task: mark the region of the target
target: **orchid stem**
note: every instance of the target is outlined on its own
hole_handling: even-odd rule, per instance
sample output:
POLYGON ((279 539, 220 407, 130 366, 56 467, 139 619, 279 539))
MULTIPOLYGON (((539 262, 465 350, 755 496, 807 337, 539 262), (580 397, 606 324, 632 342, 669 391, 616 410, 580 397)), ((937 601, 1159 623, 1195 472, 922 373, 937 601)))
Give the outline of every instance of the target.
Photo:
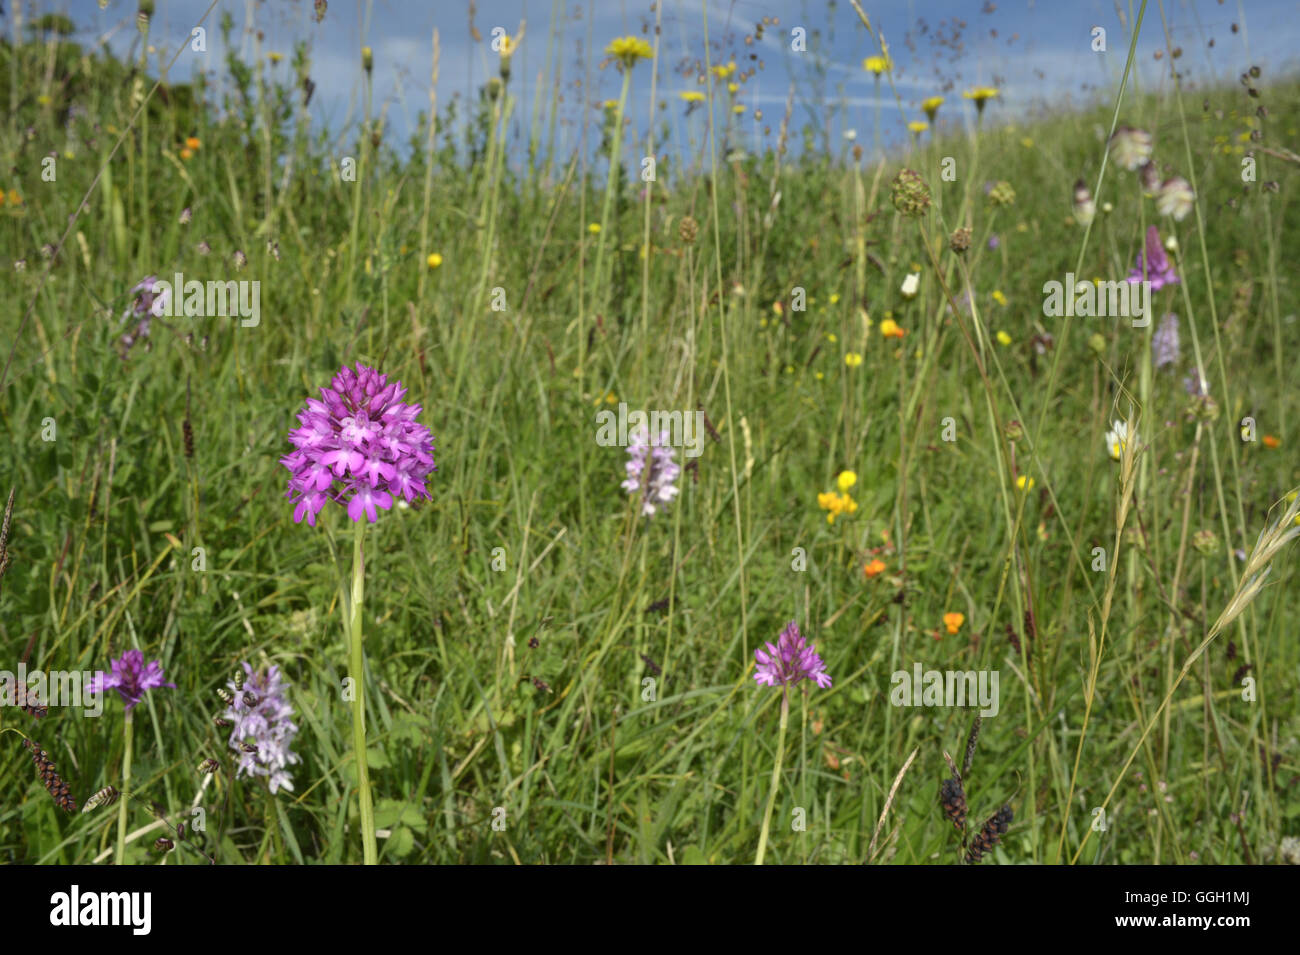
POLYGON ((772 814, 779 784, 780 772, 783 760, 789 710, 788 687, 783 687, 777 750, 771 778, 770 788, 755 861, 755 865, 762 866, 767 845, 772 814))
POLYGON ((373 805, 366 754, 365 713, 365 686, 362 613, 364 585, 364 549, 365 521, 357 520, 354 525, 354 552, 348 636, 350 643, 350 671, 353 681, 351 706, 352 712, 354 757, 356 764, 364 865, 377 865, 377 853, 373 805))
MULTIPOLYGON (((121 788, 123 792, 129 792, 130 788, 132 761, 133 739, 133 724, 131 712, 127 711, 124 717, 124 751, 121 788)), ((127 820, 127 799, 122 799, 119 804, 117 841, 115 859, 115 864, 120 865, 125 864, 125 855, 127 820)))

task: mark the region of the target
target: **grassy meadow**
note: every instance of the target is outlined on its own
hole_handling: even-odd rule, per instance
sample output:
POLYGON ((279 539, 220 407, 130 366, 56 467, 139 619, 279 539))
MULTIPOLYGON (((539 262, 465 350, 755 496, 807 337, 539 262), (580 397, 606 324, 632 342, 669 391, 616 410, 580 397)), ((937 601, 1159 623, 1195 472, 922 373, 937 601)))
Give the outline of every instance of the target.
MULTIPOLYGON (((983 847, 981 864, 1293 862, 1300 829, 1300 672, 1291 492, 1300 483, 1295 279, 1300 83, 1266 73, 1213 88, 1175 83, 1168 54, 1067 110, 1019 113, 997 96, 980 109, 954 85, 925 128, 878 161, 867 110, 851 142, 809 122, 803 90, 758 122, 735 109, 752 63, 742 36, 713 35, 707 59, 683 67, 642 34, 651 57, 602 53, 615 36, 593 37, 587 63, 567 61, 584 24, 539 18, 517 38, 547 70, 527 77, 496 51, 477 100, 450 99, 435 64, 467 35, 428 37, 431 72, 406 90, 422 115, 410 142, 393 142, 360 53, 358 113, 339 129, 308 121, 311 46, 203 63, 140 37, 127 61, 73 42, 49 22, 0 44, 2 130, 0 498, 15 490, 0 597, 1 670, 96 672, 136 648, 175 685, 145 692, 126 735, 123 702, 110 691, 96 719, 76 707, 0 708, 0 860, 16 863, 361 863, 365 841, 353 721, 357 669, 345 635, 363 627, 365 756, 379 863, 448 863, 964 863, 1004 805, 1011 821, 983 847), (436 441, 428 499, 382 511, 365 529, 364 601, 353 601, 354 525, 341 505, 296 524, 282 459, 304 401, 357 361, 401 380, 436 441), (649 517, 623 487, 627 449, 597 441, 598 413, 620 405, 707 414, 699 457, 676 450, 678 496, 649 517), (296 727, 291 790, 237 772, 221 695, 242 663, 280 668, 296 727), (1044 315, 1045 282, 1125 280, 1153 224, 1180 281, 1151 292, 1150 318, 1044 315), (259 282, 259 317, 129 317, 142 278, 259 282), (894 706, 892 674, 922 670, 998 673, 999 706, 971 733, 978 706, 894 706), (1121 126, 1148 131, 1161 177, 1184 176, 1196 196, 1184 218, 1165 215, 1106 143, 1121 126), (755 652, 793 620, 827 665, 829 689, 804 680, 784 690, 755 684, 755 652), (553 129, 560 63, 621 96, 586 105, 563 150, 553 129), (77 804, 58 805, 22 740, 38 742, 77 804), (654 121, 628 116, 631 89, 654 89, 654 121), (919 173, 929 204, 898 192, 901 169, 919 173), (1178 314, 1176 356, 1154 335, 1168 312, 1178 314), (699 103, 663 92, 669 78, 699 88, 699 103), (80 811, 105 786, 127 792, 113 804, 80 811), (967 818, 951 821, 954 769, 967 818), (1081 179, 1095 211, 1071 202, 1081 179)), ((879 89, 910 121, 926 118, 918 103, 894 96, 886 69, 879 89)), ((881 54, 878 34, 852 17, 865 57, 881 54)), ((334 4, 315 30, 351 29, 334 4)), ((1118 78, 1130 46, 1111 35, 1118 78)))

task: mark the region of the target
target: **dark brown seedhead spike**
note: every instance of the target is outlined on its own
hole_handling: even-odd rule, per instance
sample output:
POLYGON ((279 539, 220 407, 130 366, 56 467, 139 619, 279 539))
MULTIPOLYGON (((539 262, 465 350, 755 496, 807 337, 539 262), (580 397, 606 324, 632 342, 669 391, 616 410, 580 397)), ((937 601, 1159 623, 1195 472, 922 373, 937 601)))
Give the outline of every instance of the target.
POLYGON ((39 744, 25 737, 22 744, 30 750, 40 779, 57 806, 70 813, 76 811, 77 805, 66 782, 60 777, 52 760, 47 752, 40 748, 39 744))
POLYGON ((968 863, 978 863, 983 857, 993 849, 1007 831, 1013 820, 1013 812, 1009 806, 1005 805, 985 822, 981 830, 972 842, 966 857, 968 863))
POLYGON ((941 783, 940 799, 945 818, 952 822, 958 831, 964 831, 964 825, 967 813, 967 804, 961 781, 957 776, 952 776, 941 783))

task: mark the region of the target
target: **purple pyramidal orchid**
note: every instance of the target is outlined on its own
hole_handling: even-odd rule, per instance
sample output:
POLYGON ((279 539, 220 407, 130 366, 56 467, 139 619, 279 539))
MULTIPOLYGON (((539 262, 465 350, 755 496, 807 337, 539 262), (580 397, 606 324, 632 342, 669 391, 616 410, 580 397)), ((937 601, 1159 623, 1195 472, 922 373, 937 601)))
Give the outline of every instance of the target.
POLYGON ((775 646, 771 642, 766 643, 766 652, 761 648, 755 648, 755 655, 758 665, 753 678, 761 685, 789 687, 804 679, 810 679, 823 689, 830 687, 832 682, 824 662, 801 634, 795 621, 791 621, 781 633, 775 646))
POLYGON ((85 688, 85 693, 98 694, 108 689, 115 689, 121 697, 128 713, 141 701, 146 691, 162 687, 175 688, 175 684, 164 681, 161 663, 157 659, 145 665, 143 651, 136 649, 125 651, 121 658, 111 661, 112 672, 107 674, 102 671, 97 671, 85 688))
POLYGON ((1147 229, 1144 253, 1139 253, 1136 259, 1136 266, 1127 279, 1131 283, 1137 283, 1144 280, 1144 260, 1146 264, 1145 279, 1150 281, 1152 290, 1158 290, 1168 284, 1178 284, 1180 280, 1167 256, 1159 237, 1157 227, 1153 225, 1147 229))
POLYGON ((433 438, 427 427, 415 421, 423 407, 400 401, 407 392, 400 382, 359 363, 354 370, 344 366, 326 389, 321 387, 321 399, 309 398, 297 417, 301 425, 287 436, 296 449, 280 460, 291 471, 286 496, 293 499, 295 524, 305 519, 311 527, 328 499, 346 505, 349 519, 360 522, 363 514, 371 524, 377 520, 377 510, 390 510, 397 495, 409 502, 430 496, 424 480, 436 467, 433 457, 433 438))

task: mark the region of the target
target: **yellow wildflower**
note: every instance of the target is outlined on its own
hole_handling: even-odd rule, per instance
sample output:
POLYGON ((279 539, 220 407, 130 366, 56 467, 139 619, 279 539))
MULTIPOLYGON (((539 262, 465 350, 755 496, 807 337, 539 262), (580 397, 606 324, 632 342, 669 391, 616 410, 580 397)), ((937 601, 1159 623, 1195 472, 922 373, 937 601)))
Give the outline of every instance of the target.
POLYGON ((618 59, 624 68, 629 68, 635 65, 637 59, 650 59, 653 55, 653 49, 645 40, 634 36, 625 36, 614 40, 606 47, 605 53, 618 59))
POLYGON ((443 258, 441 254, 435 252, 429 254, 426 260, 427 266, 431 269, 436 269, 442 264, 443 258))
POLYGON ((818 506, 827 511, 827 518, 828 524, 833 524, 835 517, 855 513, 857 509, 857 503, 847 493, 841 494, 834 492, 818 493, 818 506))
POLYGON ((977 109, 977 113, 981 114, 988 100, 997 97, 999 93, 998 89, 990 87, 976 87, 963 93, 964 97, 973 101, 977 109))

